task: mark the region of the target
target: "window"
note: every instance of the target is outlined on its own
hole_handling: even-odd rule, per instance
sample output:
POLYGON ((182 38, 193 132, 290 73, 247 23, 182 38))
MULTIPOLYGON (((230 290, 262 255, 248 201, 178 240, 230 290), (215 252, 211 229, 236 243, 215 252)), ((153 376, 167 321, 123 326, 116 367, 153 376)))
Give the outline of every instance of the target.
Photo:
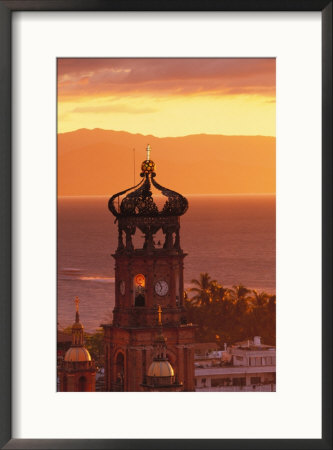
POLYGON ((245 386, 246 382, 246 378, 244 377, 240 377, 242 378, 233 378, 233 386, 245 386))
POLYGON ((78 383, 78 391, 81 392, 85 392, 87 389, 87 381, 85 377, 83 376, 79 378, 78 383))
POLYGON ((63 380, 63 391, 65 391, 66 393, 67 389, 67 377, 68 376, 64 375, 63 380))
POLYGON ((230 379, 222 378, 212 378, 211 382, 211 386, 214 387, 218 387, 226 385, 228 385, 230 379))
POLYGON ((115 370, 116 368, 116 377, 114 385, 113 390, 118 391, 123 391, 124 389, 124 372, 125 374, 124 367, 124 357, 123 353, 119 352, 116 358, 115 370))
POLYGON ((261 380, 261 378, 259 377, 251 377, 250 382, 251 380, 251 384, 260 384, 261 380))
POLYGON ((146 282, 145 277, 143 274, 137 274, 134 278, 134 306, 140 307, 145 306, 145 286, 146 282))

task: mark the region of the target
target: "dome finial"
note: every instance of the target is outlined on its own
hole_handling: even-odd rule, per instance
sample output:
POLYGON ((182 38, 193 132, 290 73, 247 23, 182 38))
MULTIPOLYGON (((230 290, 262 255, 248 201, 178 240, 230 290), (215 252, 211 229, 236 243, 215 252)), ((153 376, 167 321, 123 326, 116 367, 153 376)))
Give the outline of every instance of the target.
POLYGON ((163 334, 162 319, 162 309, 160 305, 158 305, 158 332, 154 342, 155 342, 156 347, 156 351, 155 358, 160 359, 165 359, 166 357, 166 340, 163 334))
POLYGON ((76 311, 75 321, 72 326, 72 346, 83 346, 83 326, 80 322, 79 315, 79 305, 80 301, 78 297, 77 295, 74 300, 76 311))
POLYGON ((155 176, 154 172, 155 168, 155 163, 150 159, 151 147, 149 143, 146 148, 146 160, 142 162, 141 168, 142 172, 141 175, 142 177, 153 174, 152 176, 155 176))
POLYGON ((160 305, 158 305, 158 322, 159 326, 162 326, 162 309, 160 305))
POLYGON ((79 320, 79 305, 80 301, 78 297, 79 296, 76 296, 74 302, 75 302, 76 310, 76 321, 78 324, 79 320))
POLYGON ((150 155, 151 149, 150 144, 148 144, 146 149, 147 153, 147 159, 145 160, 150 161, 150 155))

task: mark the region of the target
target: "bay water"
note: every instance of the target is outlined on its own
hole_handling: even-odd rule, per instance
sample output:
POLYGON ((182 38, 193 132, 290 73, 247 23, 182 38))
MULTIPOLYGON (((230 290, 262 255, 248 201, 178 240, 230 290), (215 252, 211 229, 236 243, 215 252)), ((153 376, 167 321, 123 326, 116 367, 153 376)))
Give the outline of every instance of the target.
MULTIPOLYGON (((194 196, 188 195, 189 209, 181 219, 181 246, 186 253, 184 273, 185 288, 191 287, 191 279, 198 279, 201 273, 206 272, 225 287, 242 284, 249 288, 274 294, 275 290, 276 230, 275 195, 230 195, 194 196)), ((80 318, 86 331, 93 332, 103 323, 110 323, 114 304, 114 260, 112 256, 117 246, 117 226, 114 216, 108 211, 108 197, 63 197, 58 199, 58 272, 57 301, 58 323, 60 328, 69 326, 73 323, 75 315, 74 297, 80 297, 80 318)), ((136 232, 135 244, 141 239, 140 233, 136 232)), ((154 239, 157 244, 162 238, 161 234, 154 239)))

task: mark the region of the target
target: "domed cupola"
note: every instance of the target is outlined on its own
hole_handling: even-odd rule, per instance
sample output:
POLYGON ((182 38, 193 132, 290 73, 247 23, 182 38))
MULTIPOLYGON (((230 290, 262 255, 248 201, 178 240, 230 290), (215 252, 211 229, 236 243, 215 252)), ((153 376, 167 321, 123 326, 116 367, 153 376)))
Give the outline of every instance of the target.
POLYGON ((72 342, 71 346, 66 352, 63 360, 57 369, 60 383, 60 392, 90 392, 95 391, 95 382, 96 370, 95 363, 89 352, 84 345, 83 326, 79 319, 79 298, 75 297, 76 311, 75 321, 72 327, 72 342))
POLYGON ((168 359, 167 354, 166 338, 163 336, 161 315, 163 311, 159 305, 158 310, 158 328, 159 326, 158 334, 154 341, 154 345, 155 355, 148 369, 145 381, 142 386, 148 390, 175 390, 177 391, 182 390, 182 384, 177 382, 173 368, 168 359))
POLYGON ((153 235, 161 228, 165 236, 164 249, 173 249, 180 250, 179 239, 179 217, 187 211, 188 207, 188 202, 186 198, 180 194, 170 189, 163 187, 156 181, 155 164, 150 158, 151 147, 148 143, 147 150, 147 157, 141 166, 141 174, 142 180, 136 185, 130 188, 115 194, 110 199, 108 205, 110 210, 118 222, 119 235, 117 251, 125 250, 130 251, 134 249, 131 237, 138 227, 144 233, 145 241, 143 249, 150 250, 154 249, 153 235), (123 231, 126 236, 126 243, 123 242, 123 231), (175 234, 175 240, 173 240, 173 234, 175 234))
POLYGON ((91 362, 91 357, 89 352, 84 346, 84 339, 83 326, 80 321, 79 316, 79 298, 77 297, 75 298, 76 312, 75 321, 72 327, 72 342, 71 346, 67 351, 64 357, 64 362, 91 362))

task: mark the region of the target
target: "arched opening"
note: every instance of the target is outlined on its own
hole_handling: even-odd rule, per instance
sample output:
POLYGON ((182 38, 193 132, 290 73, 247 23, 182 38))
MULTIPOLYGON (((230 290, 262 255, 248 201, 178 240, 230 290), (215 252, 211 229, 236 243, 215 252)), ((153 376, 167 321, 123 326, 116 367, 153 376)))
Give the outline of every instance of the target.
POLYGON ((124 357, 123 353, 119 352, 116 358, 116 380, 114 388, 115 391, 124 391, 124 357))
POLYGON ((143 274, 137 274, 134 278, 134 306, 137 307, 141 307, 145 306, 145 286, 146 282, 145 277, 143 274))
POLYGON ((163 248, 164 240, 164 235, 161 227, 154 235, 153 238, 154 247, 157 249, 161 249, 163 248))
POLYGON ((63 384, 62 388, 63 392, 67 392, 67 377, 65 374, 63 377, 63 384))
POLYGON ((87 381, 85 376, 81 376, 78 381, 78 391, 81 392, 85 392, 87 389, 87 381))

